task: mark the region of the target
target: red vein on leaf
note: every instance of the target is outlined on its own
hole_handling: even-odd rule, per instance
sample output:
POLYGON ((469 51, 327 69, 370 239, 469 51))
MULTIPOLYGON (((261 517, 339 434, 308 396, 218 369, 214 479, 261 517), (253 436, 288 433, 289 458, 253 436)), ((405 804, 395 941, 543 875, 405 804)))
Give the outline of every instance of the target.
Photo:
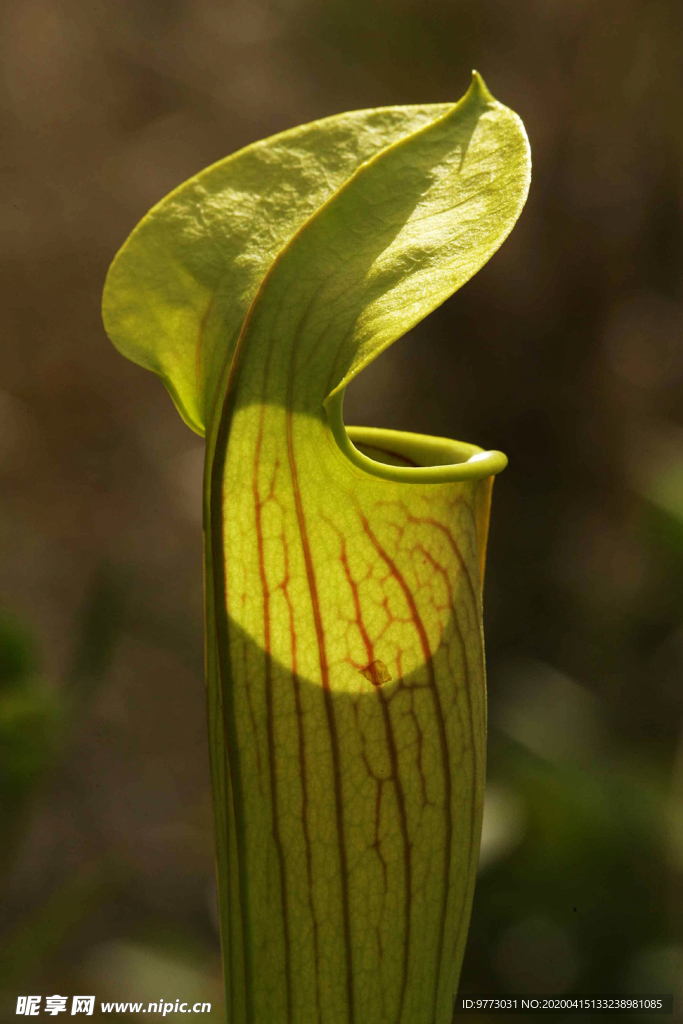
POLYGON ((255 509, 255 520, 260 579, 263 597, 264 641, 264 676, 266 700, 266 720, 269 761, 269 775, 272 812, 272 832, 279 869, 281 908, 283 919, 287 1021, 292 1021, 292 995, 291 952, 287 892, 287 878, 284 852, 279 823, 278 797, 273 705, 273 682, 271 646, 270 593, 265 564, 262 516, 263 503, 259 494, 258 480, 265 414, 265 405, 262 401, 260 408, 259 426, 256 445, 252 486, 255 509))
POLYGON ((292 679, 297 723, 299 760, 301 772, 302 802, 302 825, 306 854, 306 871, 308 887, 308 901, 312 924, 314 963, 316 982, 316 1003, 318 1024, 322 1024, 322 1008, 320 998, 320 968, 319 929, 313 896, 314 889, 313 879, 312 851, 309 824, 307 758, 300 682, 297 666, 297 639, 293 608, 289 591, 290 572, 289 563, 289 549, 286 534, 283 530, 282 538, 285 571, 283 580, 280 585, 287 605, 291 648, 292 679))
POLYGON ((329 669, 317 585, 310 547, 294 452, 291 399, 286 408, 286 424, 287 446, 294 498, 308 586, 311 599, 321 676, 323 697, 330 739, 333 770, 333 784, 340 865, 340 878, 345 956, 345 980, 349 1023, 354 1024, 355 1016, 354 1007, 353 966, 348 883, 348 867, 345 838, 339 742, 329 677, 329 669))
MULTIPOLYGON (((405 879, 405 894, 404 903, 405 925, 401 986, 397 1019, 401 1020, 408 977, 412 916, 412 876, 411 845, 409 840, 404 791, 399 777, 399 760, 387 700, 380 686, 375 691, 380 703, 399 816, 400 827, 402 836, 405 879)), ((357 624, 364 644, 368 663, 373 663, 375 659, 374 646, 368 634, 363 618, 357 581, 353 577, 348 560, 345 537, 340 533, 341 552, 340 557, 348 583, 352 593, 357 624)))
MULTIPOLYGON (((463 654, 463 664, 465 676, 464 689, 468 715, 473 758, 472 763, 474 796, 470 802, 470 818, 467 886, 471 881, 471 876, 476 867, 476 854, 475 829, 477 813, 477 804, 476 793, 479 786, 478 774, 478 763, 474 747, 475 729, 470 687, 470 676, 468 660, 468 650, 457 617, 454 600, 451 596, 453 607, 453 617, 463 654)), ((446 539, 460 567, 462 575, 466 582, 475 612, 481 607, 481 592, 475 588, 470 571, 451 531, 446 525, 433 518, 412 516, 408 513, 408 521, 418 525, 428 525, 441 533, 446 539)), ((460 933, 466 908, 464 901, 460 909, 458 933, 460 933)), ((482 663, 481 670, 483 676, 484 668, 482 663)))
POLYGON ((208 527, 213 569, 213 587, 219 676, 221 684, 221 705, 224 727, 225 745, 234 815, 239 896, 238 900, 242 937, 245 1012, 248 1020, 253 1020, 253 971, 248 910, 245 832, 245 816, 238 742, 236 729, 233 688, 230 684, 230 648, 227 583, 223 529, 224 511, 224 476, 231 407, 230 392, 227 392, 218 426, 210 473, 210 507, 208 527))
POLYGON ((413 595, 397 565, 376 537, 363 513, 358 510, 363 528, 378 553, 402 591, 419 637, 429 678, 429 688, 433 700, 438 733, 444 780, 444 808, 445 830, 444 853, 444 897, 441 908, 436 962, 437 966, 437 978, 433 1000, 436 1004, 445 936, 448 897, 450 889, 450 875, 453 825, 452 818, 452 787, 450 769, 450 760, 444 716, 434 670, 427 634, 413 595))

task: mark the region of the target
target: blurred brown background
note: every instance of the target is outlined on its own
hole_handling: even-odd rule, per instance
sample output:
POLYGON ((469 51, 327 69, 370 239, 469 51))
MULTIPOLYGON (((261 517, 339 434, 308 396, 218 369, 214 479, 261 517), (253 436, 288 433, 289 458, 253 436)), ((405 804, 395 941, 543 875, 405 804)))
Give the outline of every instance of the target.
POLYGON ((476 66, 495 95, 522 115, 531 140, 535 172, 529 202, 510 240, 473 282, 354 382, 347 401, 346 420, 442 434, 507 451, 511 465, 496 484, 486 594, 490 705, 490 782, 481 869, 461 990, 473 992, 683 992, 683 228, 683 7, 678 0, 326 0, 139 0, 86 4, 72 0, 5 0, 0 15, 1 95, 0 602, 1 971, 11 1020, 17 994, 90 992, 111 999, 201 998, 215 1003, 211 1020, 222 1021, 212 874, 211 810, 203 707, 200 486, 203 443, 182 424, 158 379, 121 359, 105 338, 98 311, 104 274, 115 251, 148 207, 191 174, 253 140, 311 119, 353 108, 459 98, 476 66))

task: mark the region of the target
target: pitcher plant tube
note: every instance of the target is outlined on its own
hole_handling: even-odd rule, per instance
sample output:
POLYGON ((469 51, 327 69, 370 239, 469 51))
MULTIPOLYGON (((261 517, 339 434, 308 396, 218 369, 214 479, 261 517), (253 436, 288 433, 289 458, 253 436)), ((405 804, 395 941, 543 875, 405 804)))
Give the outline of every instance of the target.
POLYGON ((470 917, 484 797, 486 712, 481 593, 492 479, 506 464, 505 455, 451 440, 389 430, 344 426, 342 406, 345 387, 364 367, 471 278, 507 238, 525 202, 530 178, 529 147, 521 120, 493 98, 477 73, 460 102, 363 110, 323 119, 258 142, 199 173, 154 207, 126 241, 109 270, 104 297, 104 326, 120 352, 161 376, 185 422, 206 439, 204 500, 206 664, 219 901, 228 1019, 232 1024, 445 1024, 450 1020, 470 917))

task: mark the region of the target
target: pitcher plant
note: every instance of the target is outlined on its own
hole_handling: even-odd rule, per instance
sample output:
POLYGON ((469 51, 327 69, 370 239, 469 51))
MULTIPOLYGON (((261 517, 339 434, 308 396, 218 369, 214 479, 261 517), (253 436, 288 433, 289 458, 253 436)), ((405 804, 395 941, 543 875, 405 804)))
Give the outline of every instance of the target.
POLYGON ((344 389, 375 357, 454 293, 493 255, 511 230, 526 199, 531 174, 528 141, 518 115, 495 101, 477 73, 460 102, 363 110, 323 119, 258 142, 199 173, 160 202, 135 229, 111 265, 103 299, 107 334, 124 355, 161 376, 186 424, 206 438, 204 499, 206 664, 219 906, 229 1024, 449 1024, 466 940, 477 864, 485 783, 486 700, 482 624, 482 581, 493 476, 506 466, 505 455, 444 438, 343 424, 344 389))

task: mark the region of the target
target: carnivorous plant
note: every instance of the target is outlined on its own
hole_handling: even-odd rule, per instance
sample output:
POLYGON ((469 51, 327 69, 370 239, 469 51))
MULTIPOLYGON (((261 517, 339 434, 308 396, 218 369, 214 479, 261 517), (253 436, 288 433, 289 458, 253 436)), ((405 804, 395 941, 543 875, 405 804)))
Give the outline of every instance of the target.
POLYGON ((344 388, 365 366, 472 277, 508 236, 526 199, 530 173, 529 148, 521 120, 493 98, 477 74, 460 102, 362 110, 307 124, 252 145, 208 168, 164 198, 139 224, 111 264, 104 295, 105 328, 120 352, 161 376, 186 424, 206 437, 205 522, 206 663, 219 899, 228 1020, 236 1024, 447 1024, 458 981, 473 894, 484 795, 486 715, 481 593, 492 479, 506 464, 505 455, 447 439, 343 424, 344 388))

